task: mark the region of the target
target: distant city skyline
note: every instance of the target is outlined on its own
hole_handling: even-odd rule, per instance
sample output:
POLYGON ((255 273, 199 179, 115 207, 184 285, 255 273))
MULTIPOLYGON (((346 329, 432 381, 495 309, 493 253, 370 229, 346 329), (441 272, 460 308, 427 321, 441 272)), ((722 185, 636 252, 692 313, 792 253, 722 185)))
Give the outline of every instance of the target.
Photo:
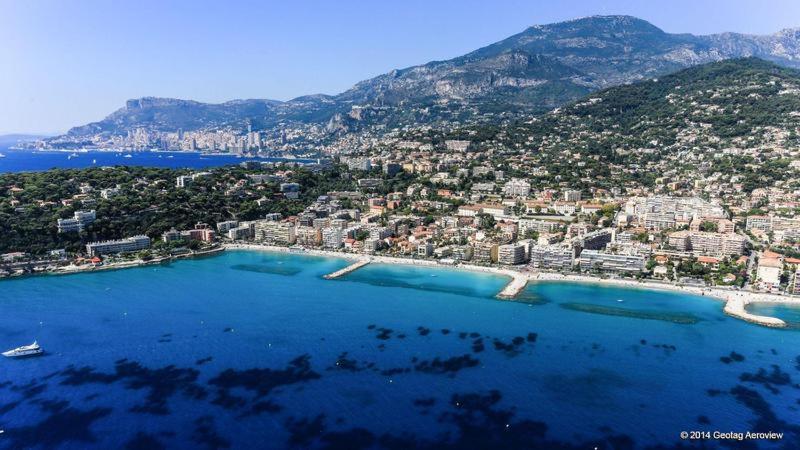
POLYGON ((239 98, 266 98, 283 100, 314 93, 337 94, 357 82, 396 69, 460 55, 520 32, 531 25, 552 23, 591 15, 628 14, 648 21, 670 33, 712 34, 726 31, 768 35, 785 28, 800 26, 800 2, 781 0, 758 2, 739 0, 726 2, 681 0, 669 2, 669 8, 657 2, 616 0, 603 2, 580 0, 553 2, 409 1, 401 5, 367 1, 286 3, 244 1, 220 3, 193 1, 158 2, 150 0, 120 4, 108 1, 57 2, 53 1, 26 2, 0 0, 0 58, 5 68, 0 73, 0 133, 54 133, 101 118, 124 105, 125 100, 146 96, 171 97, 216 103, 239 98))

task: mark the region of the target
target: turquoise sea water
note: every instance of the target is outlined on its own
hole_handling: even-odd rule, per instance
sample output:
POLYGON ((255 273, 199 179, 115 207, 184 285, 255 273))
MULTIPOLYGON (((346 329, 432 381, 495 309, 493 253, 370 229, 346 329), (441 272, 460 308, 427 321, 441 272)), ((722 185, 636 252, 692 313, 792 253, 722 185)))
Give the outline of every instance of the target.
POLYGON ((662 292, 559 283, 532 284, 516 302, 493 299, 508 279, 494 275, 401 266, 369 265, 338 280, 323 280, 322 275, 346 266, 348 261, 305 256, 238 251, 204 259, 186 260, 167 265, 98 273, 0 281, 0 347, 6 349, 37 339, 47 351, 46 357, 0 362, 0 448, 596 448, 717 448, 721 441, 681 441, 680 431, 774 431, 786 433, 781 441, 726 441, 727 448, 800 448, 800 331, 762 328, 727 317, 715 300, 662 292))

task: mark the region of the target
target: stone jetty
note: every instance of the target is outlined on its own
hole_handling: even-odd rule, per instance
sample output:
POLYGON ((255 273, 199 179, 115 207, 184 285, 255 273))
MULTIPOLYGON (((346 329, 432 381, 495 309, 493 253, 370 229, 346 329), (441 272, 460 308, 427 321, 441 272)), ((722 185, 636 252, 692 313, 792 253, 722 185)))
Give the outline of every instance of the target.
POLYGON ((358 269, 365 266, 371 262, 369 259, 362 259, 346 267, 331 273, 324 276, 325 279, 335 279, 345 275, 358 269))
POLYGON ((729 315, 749 322, 769 327, 782 328, 787 326, 786 322, 778 318, 766 316, 757 315, 749 313, 746 309, 747 302, 743 297, 732 297, 727 298, 724 308, 724 312, 729 315))
POLYGON ((497 298, 506 299, 510 299, 515 297, 524 290, 528 283, 529 277, 521 273, 513 272, 507 274, 512 277, 511 281, 507 284, 501 292, 497 294, 497 298))

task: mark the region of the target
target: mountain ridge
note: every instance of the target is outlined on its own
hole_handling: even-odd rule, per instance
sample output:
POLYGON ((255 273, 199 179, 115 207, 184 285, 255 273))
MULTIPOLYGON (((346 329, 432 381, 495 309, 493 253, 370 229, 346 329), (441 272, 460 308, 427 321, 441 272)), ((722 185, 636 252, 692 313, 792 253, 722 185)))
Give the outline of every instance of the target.
POLYGON ((329 133, 342 133, 376 126, 391 127, 446 121, 492 120, 499 115, 541 113, 598 90, 667 74, 691 66, 743 56, 755 56, 789 67, 800 67, 800 28, 788 28, 769 35, 750 35, 729 32, 703 36, 667 33, 649 22, 630 16, 591 16, 553 24, 535 25, 507 38, 451 59, 397 69, 357 83, 350 89, 335 95, 315 94, 284 101, 260 99, 245 99, 213 104, 184 100, 148 97, 129 100, 125 106, 102 120, 71 129, 68 136, 120 135, 136 127, 159 132, 221 128, 267 130, 288 125, 325 125, 329 133))

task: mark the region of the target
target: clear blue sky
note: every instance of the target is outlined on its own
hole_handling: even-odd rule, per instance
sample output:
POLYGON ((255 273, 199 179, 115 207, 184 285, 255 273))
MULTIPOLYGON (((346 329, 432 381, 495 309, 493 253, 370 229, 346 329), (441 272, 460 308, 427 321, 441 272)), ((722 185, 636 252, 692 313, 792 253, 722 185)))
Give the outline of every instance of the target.
POLYGON ((147 96, 163 96, 217 102, 238 98, 270 98, 284 100, 309 93, 339 93, 358 81, 397 68, 454 57, 517 33, 530 26, 598 14, 628 14, 643 18, 669 32, 713 33, 726 31, 765 34, 784 28, 800 26, 800 0, 686 0, 596 1, 436 0, 240 1, 116 0, 0 0, 0 134, 15 132, 55 132, 99 119, 123 105, 126 99, 147 96))

